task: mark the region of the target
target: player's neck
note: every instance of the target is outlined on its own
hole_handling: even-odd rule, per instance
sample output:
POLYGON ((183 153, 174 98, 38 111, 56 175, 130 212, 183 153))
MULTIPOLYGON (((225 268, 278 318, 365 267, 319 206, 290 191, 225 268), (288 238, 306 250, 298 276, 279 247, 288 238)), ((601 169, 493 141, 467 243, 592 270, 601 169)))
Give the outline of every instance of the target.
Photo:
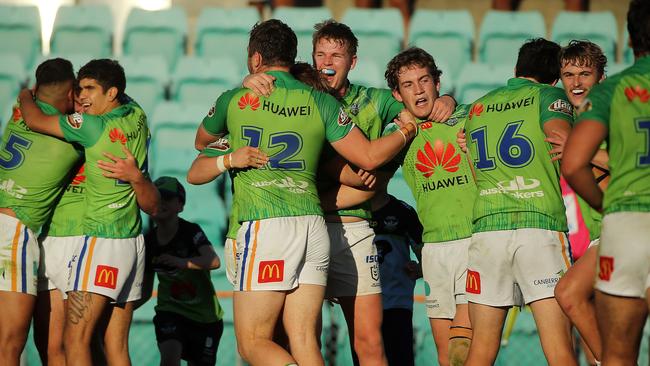
POLYGON ((539 83, 539 81, 532 77, 519 76, 516 78, 528 80, 533 82, 535 83, 539 83))
POLYGON ((351 84, 349 81, 349 80, 346 79, 346 81, 342 87, 338 90, 339 96, 342 98, 344 98, 350 88, 351 84))
POLYGON ((262 65, 264 66, 260 66, 256 72, 261 72, 276 71, 289 72, 290 67, 280 66, 272 66, 262 65))

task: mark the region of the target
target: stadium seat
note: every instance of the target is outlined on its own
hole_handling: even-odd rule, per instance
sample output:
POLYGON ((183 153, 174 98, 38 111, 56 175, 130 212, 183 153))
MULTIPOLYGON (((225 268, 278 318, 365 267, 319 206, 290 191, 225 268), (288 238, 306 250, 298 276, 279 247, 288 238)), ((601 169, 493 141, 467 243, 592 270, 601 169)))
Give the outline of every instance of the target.
POLYGON ((323 7, 314 8, 288 7, 277 7, 272 16, 284 22, 292 28, 296 34, 298 41, 298 45, 297 60, 309 63, 312 63, 312 35, 314 31, 314 25, 325 20, 332 18, 332 14, 329 8, 323 7))
POLYGON ((440 59, 440 60, 436 58, 435 60, 437 68, 443 72, 440 78, 440 86, 439 95, 449 94, 453 94, 456 85, 455 81, 456 79, 451 71, 451 67, 446 63, 444 59, 440 59))
POLYGON ((36 58, 41 52, 41 31, 39 9, 35 6, 0 5, 0 54, 12 53, 20 56, 25 67, 28 68, 32 66, 36 58))
POLYGON ((145 112, 150 116, 153 112, 156 105, 164 99, 165 95, 165 89, 168 83, 168 67, 165 59, 160 56, 144 56, 140 57, 130 56, 124 56, 119 60, 125 71, 127 79, 126 93, 139 103, 145 112))
POLYGON ((464 67, 457 82, 455 95, 457 102, 467 104, 472 103, 477 99, 481 97, 490 91, 499 87, 505 86, 508 79, 515 76, 512 66, 496 66, 478 63, 470 63, 464 67))
POLYGON ((385 67, 381 66, 371 59, 359 60, 356 66, 348 75, 350 82, 368 87, 388 88, 383 76, 384 74, 385 67))
POLYGON ((546 30, 543 17, 538 11, 500 11, 490 10, 486 14, 481 25, 479 33, 479 62, 486 63, 492 65, 508 65, 515 66, 519 48, 528 39, 546 36, 546 30))
POLYGON ((627 24, 626 24, 623 30, 623 43, 621 44, 623 59, 622 57, 622 62, 630 64, 634 62, 634 58, 633 49, 628 45, 629 41, 629 34, 627 30, 627 24))
POLYGON ((50 43, 51 47, 51 52, 68 55, 75 54, 89 54, 96 58, 104 58, 112 55, 113 18, 110 8, 106 5, 78 5, 74 6, 61 6, 57 13, 54 24, 50 43))
MULTIPOLYGON (((25 86, 27 79, 26 72, 21 57, 15 54, 0 54, 0 111, 4 113, 9 108, 14 104, 20 90, 21 86, 25 86)), ((2 123, 4 124, 9 117, 9 115, 2 114, 2 123)))
POLYGON ((606 74, 607 76, 611 76, 616 74, 633 65, 630 63, 613 63, 609 64, 609 62, 606 68, 606 74))
POLYGON ((557 16, 553 25, 551 35, 552 40, 563 46, 567 45, 572 40, 589 40, 599 45, 610 62, 616 61, 616 47, 618 36, 618 29, 615 17, 612 12, 608 11, 598 12, 583 12, 561 11, 557 16))
POLYGON ((256 9, 251 7, 245 8, 235 8, 231 9, 212 7, 207 7, 202 9, 197 21, 196 39, 195 48, 196 54, 203 57, 231 58, 238 64, 244 65, 247 59, 247 48, 249 36, 249 32, 254 24, 259 21, 259 14, 256 9))
MULTIPOLYGON (((208 106, 192 104, 185 104, 174 101, 164 101, 158 104, 148 120, 148 124, 153 139, 157 141, 157 135, 159 127, 176 128, 187 128, 196 130, 204 117, 205 117, 209 110, 208 106)), ((194 137, 192 137, 191 143, 187 146, 182 146, 194 149, 194 137)))
POLYGON ((152 136, 150 152, 150 170, 156 175, 166 174, 185 175, 189 169, 193 160, 198 154, 194 148, 194 141, 196 133, 196 126, 167 124, 162 124, 156 127, 156 134, 152 136))
POLYGON ((404 179, 401 166, 395 173, 393 177, 390 180, 388 186, 388 193, 401 200, 407 203, 415 208, 416 206, 415 200, 409 187, 404 179))
POLYGON ((343 16, 342 22, 348 25, 357 37, 359 42, 357 53, 360 62, 369 59, 374 59, 382 70, 391 58, 401 50, 404 36, 403 21, 401 14, 397 9, 393 8, 372 9, 360 8, 349 8, 343 16))
POLYGON ((409 44, 422 48, 432 54, 436 62, 443 61, 451 67, 446 71, 450 77, 456 78, 464 65, 471 61, 475 27, 473 18, 467 10, 460 10, 438 11, 421 9, 415 12, 410 25, 409 44))
POLYGON ((174 68, 179 57, 185 53, 187 34, 187 17, 184 9, 180 7, 173 7, 168 9, 155 11, 149 11, 138 8, 133 8, 128 16, 124 33, 123 51, 124 55, 139 56, 158 55, 163 57, 166 61, 170 71, 174 68))
POLYGON ((184 103, 192 103, 206 106, 205 110, 209 110, 209 105, 213 104, 218 96, 223 92, 241 84, 243 77, 240 66, 231 59, 227 58, 202 58, 190 56, 181 58, 172 77, 171 86, 171 96, 173 100, 184 103))

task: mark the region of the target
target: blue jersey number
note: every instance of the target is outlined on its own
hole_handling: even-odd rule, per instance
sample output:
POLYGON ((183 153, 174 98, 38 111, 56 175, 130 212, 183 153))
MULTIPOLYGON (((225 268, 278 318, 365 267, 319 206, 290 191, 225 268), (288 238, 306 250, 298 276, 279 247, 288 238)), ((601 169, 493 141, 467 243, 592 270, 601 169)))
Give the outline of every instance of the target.
MULTIPOLYGON (((500 161, 507 166, 513 168, 519 168, 528 165, 534 156, 534 147, 531 141, 525 136, 518 133, 523 121, 515 121, 507 124, 497 144, 497 154, 500 161)), ((476 168, 480 170, 491 170, 495 168, 495 161, 494 157, 489 156, 487 142, 487 126, 484 126, 471 132, 470 137, 476 144, 477 153, 478 157, 475 161, 476 168)))
POLYGON ((645 139, 645 152, 638 154, 637 166, 641 167, 650 165, 650 120, 637 120, 636 123, 637 127, 637 131, 644 133, 645 139))
MULTIPOLYGON (((305 160, 298 159, 292 160, 302 149, 303 145, 302 137, 298 134, 294 132, 278 132, 270 135, 269 141, 267 147, 272 148, 281 147, 281 150, 269 158, 269 167, 272 169, 295 170, 305 170, 305 160)), ((249 126, 242 126, 242 135, 248 146, 258 147, 259 149, 263 133, 263 129, 249 126)))
POLYGON ((30 148, 32 141, 31 141, 13 133, 11 133, 4 148, 4 152, 7 153, 1 155, 9 155, 5 158, 4 156, 0 157, 0 167, 10 170, 19 167, 23 163, 25 156, 24 152, 30 148))

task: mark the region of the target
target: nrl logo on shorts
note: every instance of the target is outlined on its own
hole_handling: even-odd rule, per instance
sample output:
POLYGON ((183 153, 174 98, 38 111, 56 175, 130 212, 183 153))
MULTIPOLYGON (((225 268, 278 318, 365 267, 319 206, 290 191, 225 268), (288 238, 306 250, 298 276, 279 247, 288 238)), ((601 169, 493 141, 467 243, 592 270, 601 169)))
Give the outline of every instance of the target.
POLYGON ((573 108, 570 103, 566 101, 561 99, 558 99, 552 103, 548 108, 549 111, 553 112, 557 112, 565 114, 569 116, 573 116, 573 108))
POLYGON ((82 114, 78 113, 77 113, 72 114, 67 116, 67 121, 68 125, 74 129, 80 129, 83 123, 83 118, 82 114))
POLYGON ((371 273, 371 278, 375 281, 379 281, 379 268, 378 264, 373 264, 370 269, 371 273))
POLYGON ((348 114, 347 114, 343 108, 340 108, 339 114, 338 117, 338 121, 337 121, 339 126, 344 126, 348 125, 351 121, 351 119, 348 114))

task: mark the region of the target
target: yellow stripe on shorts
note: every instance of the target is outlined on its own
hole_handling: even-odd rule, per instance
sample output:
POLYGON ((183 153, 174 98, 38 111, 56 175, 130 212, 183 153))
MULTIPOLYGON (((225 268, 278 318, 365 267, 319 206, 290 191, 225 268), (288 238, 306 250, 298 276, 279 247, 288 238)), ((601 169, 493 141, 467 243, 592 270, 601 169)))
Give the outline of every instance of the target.
POLYGON ((97 239, 97 237, 92 237, 89 249, 85 267, 84 271, 84 275, 82 283, 82 287, 81 291, 87 291, 88 281, 94 251, 94 247, 97 239))
POLYGON ((16 226, 16 231, 12 243, 11 266, 12 264, 11 271, 11 291, 16 292, 17 290, 17 273, 18 261, 17 257, 19 240, 21 235, 21 224, 19 221, 16 226))
POLYGON ((564 235, 560 232, 558 232, 558 234, 561 245, 562 256, 565 262, 565 264, 567 268, 571 267, 570 261, 567 255, 567 251, 566 244, 564 239, 564 235))

